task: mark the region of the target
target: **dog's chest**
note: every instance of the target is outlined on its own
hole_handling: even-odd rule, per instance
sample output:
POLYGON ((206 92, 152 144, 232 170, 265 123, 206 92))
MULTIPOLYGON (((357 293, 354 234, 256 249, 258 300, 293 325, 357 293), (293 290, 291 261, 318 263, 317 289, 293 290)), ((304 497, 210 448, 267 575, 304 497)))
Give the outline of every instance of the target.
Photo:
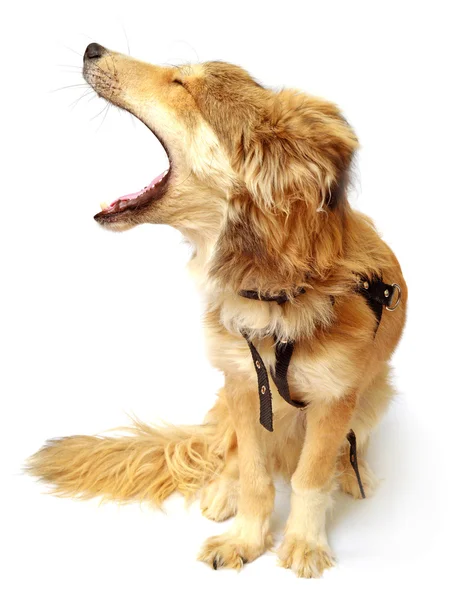
MULTIPOLYGON (((293 318, 285 309, 274 302, 260 302, 244 299, 234 295, 226 298, 222 301, 210 320, 206 333, 209 355, 212 364, 229 376, 246 380, 258 394, 258 384, 256 366, 247 343, 242 333, 247 332, 254 335, 253 342, 269 374, 276 368, 275 340, 286 338, 295 340, 295 348, 288 368, 287 379, 292 398, 302 399, 308 402, 317 400, 324 401, 341 397, 352 383, 354 375, 354 366, 351 358, 342 346, 326 339, 321 339, 319 343, 311 342, 316 324, 305 309, 304 303, 308 300, 302 301, 293 318), (309 339, 307 343, 300 341, 305 338, 309 339)), ((318 298, 314 302, 325 316, 329 307, 329 301, 318 298)), ((276 387, 271 380, 271 386, 274 391, 276 387)))
MULTIPOLYGON (((329 347, 327 351, 316 352, 304 351, 298 341, 288 369, 287 377, 291 392, 292 398, 301 398, 309 402, 318 400, 322 401, 331 400, 342 396, 353 380, 353 364, 344 353, 335 348, 329 347)), ((245 380, 253 387, 256 394, 258 385, 256 369, 249 347, 243 336, 237 333, 221 332, 219 334, 207 335, 209 357, 214 367, 219 369, 229 376, 245 380)), ((276 363, 274 337, 268 336, 260 340, 255 340, 254 344, 263 361, 268 373, 275 369, 276 363)), ((271 380, 271 388, 275 388, 271 380)))

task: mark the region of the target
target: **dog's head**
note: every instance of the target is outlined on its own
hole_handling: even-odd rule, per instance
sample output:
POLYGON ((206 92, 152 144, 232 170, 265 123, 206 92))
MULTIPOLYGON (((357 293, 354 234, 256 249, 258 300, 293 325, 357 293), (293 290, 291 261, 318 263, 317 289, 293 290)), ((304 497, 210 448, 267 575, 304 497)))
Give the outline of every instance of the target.
MULTIPOLYGON (((294 90, 273 91, 263 87, 240 67, 221 62, 175 67, 154 66, 108 50, 97 44, 89 44, 84 55, 84 77, 99 95, 133 114, 147 125, 163 145, 169 158, 169 169, 140 192, 117 200, 96 215, 96 220, 105 227, 122 230, 144 222, 171 224, 195 238, 215 236, 223 265, 238 254, 250 255, 268 267, 267 260, 285 244, 282 231, 289 232, 287 220, 280 229, 278 218, 302 222, 305 227, 315 227, 318 213, 338 212, 346 202, 345 191, 347 173, 358 140, 334 105, 294 90), (272 242, 279 247, 268 250, 259 241, 269 233, 275 236, 272 242), (268 232, 272 220, 277 220, 275 230, 268 232)), ((215 273, 220 271, 220 265, 215 260, 215 273)))

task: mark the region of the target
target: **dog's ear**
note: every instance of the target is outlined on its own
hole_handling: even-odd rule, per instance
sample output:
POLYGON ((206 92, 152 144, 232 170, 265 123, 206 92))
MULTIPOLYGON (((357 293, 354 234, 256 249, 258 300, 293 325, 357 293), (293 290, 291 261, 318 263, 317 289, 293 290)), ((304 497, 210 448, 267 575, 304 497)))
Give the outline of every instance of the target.
POLYGON ((318 211, 313 210, 304 202, 294 202, 288 212, 268 210, 254 202, 254 197, 245 189, 240 189, 229 201, 227 217, 216 245, 209 272, 212 278, 220 281, 222 287, 237 292, 244 289, 255 290, 266 295, 276 295, 281 290, 288 292, 306 284, 308 278, 312 275, 322 276, 331 267, 342 248, 341 221, 344 217, 344 211, 333 211, 325 217, 318 211))
POLYGON ((268 215, 256 205, 247 190, 241 189, 230 199, 226 221, 216 246, 209 273, 214 279, 220 280, 222 286, 235 292, 244 289, 255 289, 264 293, 270 293, 269 286, 274 285, 276 287, 280 270, 278 251, 273 248, 277 245, 280 229, 273 221, 275 215, 268 215))
POLYGON ((238 171, 253 199, 262 208, 289 212, 291 203, 298 200, 305 201, 313 211, 327 207, 334 208, 344 199, 351 161, 358 144, 356 136, 335 105, 295 91, 285 90, 270 96, 263 119, 245 126, 234 156, 234 167, 238 171))
MULTIPOLYGON (((230 200, 227 219, 216 247, 209 275, 219 278, 224 286, 234 289, 254 289, 264 293, 292 289, 312 275, 322 277, 332 266, 342 247, 342 229, 346 203, 346 189, 351 161, 358 144, 354 133, 333 104, 296 92, 286 90, 276 94, 265 91, 263 107, 240 125, 239 138, 235 137, 231 154, 233 167, 244 184, 230 200)), ((229 123, 237 112, 229 117, 229 123)))
POLYGON ((267 294, 282 289, 292 289, 312 275, 323 276, 332 266, 342 247, 342 229, 346 203, 346 188, 351 161, 358 144, 354 133, 333 104, 291 91, 285 91, 270 96, 270 104, 264 112, 267 117, 259 122, 245 125, 234 155, 233 166, 245 184, 230 201, 226 224, 218 241, 210 274, 221 279, 222 284, 235 290, 254 288, 267 294))

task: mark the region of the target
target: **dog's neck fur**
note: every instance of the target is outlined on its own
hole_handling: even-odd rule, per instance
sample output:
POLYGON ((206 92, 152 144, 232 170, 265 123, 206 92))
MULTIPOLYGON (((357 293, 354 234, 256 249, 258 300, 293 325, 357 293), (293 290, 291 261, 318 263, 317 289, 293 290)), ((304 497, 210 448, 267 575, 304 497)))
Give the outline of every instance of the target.
MULTIPOLYGON (((255 241, 246 239, 244 234, 250 234, 253 223, 248 221, 242 239, 236 240, 237 235, 230 222, 236 215, 234 203, 230 203, 226 211, 222 211, 222 204, 214 201, 215 217, 210 213, 208 227, 188 226, 182 227, 182 233, 194 247, 194 253, 189 264, 189 270, 205 300, 209 311, 215 312, 228 331, 239 335, 243 328, 256 337, 263 337, 274 334, 295 339, 305 336, 310 337, 318 324, 327 325, 331 323, 333 312, 329 294, 325 292, 326 277, 324 273, 318 289, 314 289, 314 261, 316 257, 309 247, 306 254, 305 246, 310 237, 310 231, 306 232, 304 228, 310 227, 310 220, 296 219, 293 234, 291 227, 279 227, 279 219, 289 221, 289 217, 272 215, 268 218, 263 217, 257 208, 258 226, 264 228, 264 237, 270 237, 270 227, 279 239, 279 231, 283 232, 283 238, 274 241, 277 245, 267 263, 266 248, 252 248, 257 254, 247 254, 249 270, 253 269, 250 278, 245 279, 244 273, 234 273, 233 269, 242 262, 239 252, 246 252, 245 243, 255 241), (299 298, 282 307, 270 302, 259 302, 242 298, 238 292, 251 286, 260 291, 259 282, 273 293, 305 284, 309 292, 306 298, 299 298), (289 280, 283 282, 281 264, 290 258, 281 254, 284 247, 286 253, 294 252, 290 263, 295 266, 295 272, 288 272, 289 280), (239 248, 223 248, 228 235, 239 248), (301 247, 289 248, 292 236, 301 247), (216 265, 222 263, 223 273, 216 265)), ((315 221, 320 224, 323 243, 329 243, 329 234, 325 232, 329 222, 329 215, 320 214, 315 221)), ((341 240, 337 239, 340 248, 333 255, 342 254, 341 240)), ((326 276, 331 277, 330 267, 326 276)), ((244 212, 238 216, 246 218, 244 212)))

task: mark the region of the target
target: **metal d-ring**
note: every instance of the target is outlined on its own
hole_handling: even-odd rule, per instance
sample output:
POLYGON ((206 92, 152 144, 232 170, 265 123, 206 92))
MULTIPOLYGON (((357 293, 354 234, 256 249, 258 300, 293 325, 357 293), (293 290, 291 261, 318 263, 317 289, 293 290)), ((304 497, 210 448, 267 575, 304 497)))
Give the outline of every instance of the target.
POLYGON ((392 311, 396 310, 400 302, 402 293, 401 288, 398 284, 394 283, 391 286, 397 290, 398 294, 397 300, 393 306, 386 306, 386 308, 388 311, 392 311))

